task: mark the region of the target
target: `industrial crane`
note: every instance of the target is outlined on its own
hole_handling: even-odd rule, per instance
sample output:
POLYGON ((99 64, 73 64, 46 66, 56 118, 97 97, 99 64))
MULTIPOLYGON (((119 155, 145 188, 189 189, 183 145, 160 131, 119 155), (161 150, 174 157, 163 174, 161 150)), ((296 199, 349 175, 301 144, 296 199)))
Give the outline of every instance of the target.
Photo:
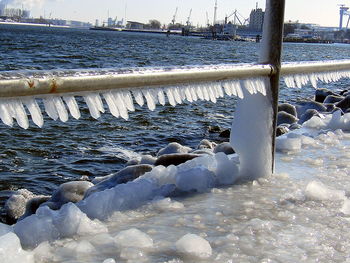
POLYGON ((189 15, 186 22, 187 27, 189 27, 191 24, 190 20, 192 12, 192 9, 190 9, 189 15))
POLYGON ((174 25, 176 20, 177 10, 178 12, 178 7, 176 7, 176 10, 173 16, 172 23, 174 25))
POLYGON ((232 24, 235 24, 236 26, 236 23, 237 19, 240 25, 245 25, 249 20, 250 19, 246 19, 240 14, 239 14, 237 10, 234 11, 234 12, 227 16, 226 14, 225 19, 225 23, 226 25, 228 21, 228 17, 229 18, 234 15, 234 23, 232 24), (239 15, 241 18, 240 20, 239 15), (243 19, 243 23, 242 21, 243 19))
POLYGON ((343 28, 343 18, 344 16, 348 16, 348 19, 346 27, 347 30, 349 25, 350 19, 350 12, 347 10, 350 9, 343 4, 338 5, 340 6, 340 15, 339 30, 342 30, 343 28))

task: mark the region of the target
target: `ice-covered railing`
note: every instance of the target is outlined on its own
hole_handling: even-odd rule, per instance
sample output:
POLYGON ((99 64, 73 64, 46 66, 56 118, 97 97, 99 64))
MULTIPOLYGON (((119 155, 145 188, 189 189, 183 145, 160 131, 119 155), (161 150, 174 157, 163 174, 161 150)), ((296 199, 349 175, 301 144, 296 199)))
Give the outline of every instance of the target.
MULTIPOLYGON (((230 64, 222 65, 150 68, 114 69, 82 70, 0 72, 0 119, 7 125, 12 126, 15 119, 22 128, 29 128, 28 113, 30 114, 34 123, 41 128, 44 121, 42 110, 46 112, 50 118, 66 122, 70 115, 76 119, 80 118, 79 105, 76 101, 75 96, 82 96, 89 109, 91 116, 97 119, 107 108, 113 116, 128 119, 128 111, 134 111, 134 102, 141 106, 146 104, 150 110, 154 110, 157 104, 165 105, 167 101, 170 105, 174 106, 185 101, 190 102, 201 100, 216 102, 217 98, 227 95, 243 98, 243 88, 251 94, 260 93, 266 95, 265 79, 274 73, 273 67, 269 65, 249 64, 230 64)), ((283 63, 281 72, 288 87, 300 87, 310 82, 315 88, 318 81, 329 82, 350 76, 350 60, 343 61, 311 62, 283 63)))
POLYGON ((166 100, 173 106, 184 101, 192 102, 199 100, 205 100, 214 102, 225 93, 243 98, 243 88, 248 89, 251 94, 259 92, 266 95, 265 83, 263 77, 272 73, 272 68, 267 65, 240 64, 238 65, 224 65, 153 68, 113 69, 91 70, 4 72, 0 73, 0 118, 7 125, 12 126, 14 118, 22 128, 29 128, 26 107, 34 123, 42 128, 43 123, 42 107, 50 117, 55 120, 59 119, 64 122, 68 120, 68 111, 73 118, 80 119, 79 105, 76 100, 75 96, 82 96, 89 109, 91 116, 97 120, 107 107, 113 116, 128 119, 128 111, 134 111, 134 101, 141 106, 146 103, 150 110, 154 110, 157 103, 165 106, 166 100), (255 76, 250 76, 253 71, 255 76))

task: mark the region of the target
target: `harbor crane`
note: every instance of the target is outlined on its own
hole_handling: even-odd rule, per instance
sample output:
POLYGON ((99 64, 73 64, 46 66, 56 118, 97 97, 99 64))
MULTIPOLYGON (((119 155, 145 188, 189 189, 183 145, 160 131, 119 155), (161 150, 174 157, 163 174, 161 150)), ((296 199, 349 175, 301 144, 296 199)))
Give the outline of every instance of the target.
POLYGON ((171 21, 173 25, 175 24, 177 12, 178 12, 178 7, 176 7, 175 14, 174 12, 173 19, 171 21))
POLYGON ((192 9, 190 9, 189 15, 186 22, 187 27, 189 27, 191 24, 190 20, 192 12, 192 9))
POLYGON ((350 15, 349 8, 344 5, 345 4, 341 4, 339 5, 340 7, 340 15, 339 30, 342 30, 343 28, 343 20, 344 16, 348 16, 348 18, 346 26, 345 30, 346 28, 347 30, 349 25, 350 19, 350 15))
POLYGON ((236 25, 238 20, 239 24, 243 26, 244 25, 249 21, 249 19, 245 19, 241 14, 240 15, 236 9, 234 12, 227 16, 226 14, 225 19, 225 24, 227 24, 229 18, 233 16, 234 16, 234 20, 233 24, 236 25))

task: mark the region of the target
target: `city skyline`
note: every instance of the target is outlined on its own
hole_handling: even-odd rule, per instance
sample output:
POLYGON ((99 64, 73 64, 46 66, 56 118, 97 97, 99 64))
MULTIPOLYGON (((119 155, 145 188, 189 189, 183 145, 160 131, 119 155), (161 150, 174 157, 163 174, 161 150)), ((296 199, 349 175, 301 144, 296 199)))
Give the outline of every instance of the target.
MULTIPOLYGON (((32 17, 58 18, 70 20, 77 20, 94 23, 97 18, 101 23, 107 20, 108 15, 113 18, 124 19, 146 23, 152 19, 158 20, 163 24, 170 24, 173 17, 177 8, 176 22, 185 24, 192 8, 190 20, 194 26, 201 25, 206 25, 207 19, 206 13, 208 13, 208 19, 210 23, 213 23, 215 0, 174 0, 170 1, 152 0, 145 1, 135 0, 123 0, 119 1, 107 0, 45 0, 0 0, 0 4, 5 4, 9 7, 13 7, 29 9, 32 17)), ((339 0, 286 0, 286 4, 285 21, 298 21, 302 23, 314 23, 323 26, 330 26, 335 27, 339 26, 339 5, 344 4, 350 7, 350 0, 343 1, 339 0)), ((242 18, 248 18, 251 10, 256 8, 256 3, 259 8, 265 9, 265 0, 218 0, 217 13, 217 21, 224 20, 225 16, 232 14, 236 8, 242 18)))

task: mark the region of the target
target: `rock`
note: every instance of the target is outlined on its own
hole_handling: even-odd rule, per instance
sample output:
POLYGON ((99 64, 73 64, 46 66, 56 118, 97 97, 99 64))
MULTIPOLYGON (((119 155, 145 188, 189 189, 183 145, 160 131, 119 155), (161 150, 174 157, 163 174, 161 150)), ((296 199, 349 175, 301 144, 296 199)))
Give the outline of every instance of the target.
POLYGON ((7 201, 5 202, 4 209, 8 223, 14 223, 25 213, 26 203, 32 198, 36 196, 31 192, 26 189, 20 189, 15 192, 15 193, 11 195, 7 201))
POLYGON ((126 165, 127 166, 142 164, 147 164, 154 165, 155 161, 156 163, 157 158, 150 155, 143 155, 139 158, 136 158, 128 161, 126 165))
POLYGON ((212 149, 210 150, 214 149, 217 144, 206 139, 203 139, 199 144, 197 147, 197 149, 212 149))
POLYGON ((157 160, 155 164, 155 166, 162 165, 166 167, 170 165, 174 165, 176 166, 180 164, 184 163, 189 160, 191 160, 197 157, 198 157, 202 156, 198 154, 187 153, 187 154, 176 153, 174 154, 168 154, 160 156, 157 160))
POLYGON ((230 130, 228 129, 224 130, 219 134, 219 137, 224 138, 230 138, 230 130))
POLYGON ((101 181, 87 190, 84 197, 85 198, 92 194, 93 193, 101 191, 112 188, 117 185, 119 184, 123 184, 133 180, 152 170, 153 166, 152 165, 144 164, 139 164, 141 165, 137 165, 129 166, 121 170, 115 174, 109 175, 106 179, 101 181))
POLYGON ((94 185, 90 182, 82 181, 71 181, 73 182, 69 182, 61 184, 57 190, 55 190, 51 198, 46 202, 41 205, 45 205, 49 206, 52 209, 56 210, 60 208, 63 204, 70 202, 75 203, 82 200, 84 196, 88 189, 89 189, 94 185))
POLYGON ((323 103, 326 104, 333 104, 338 102, 344 99, 344 97, 340 96, 332 95, 328 95, 325 99, 323 103))
POLYGON ((310 119, 314 116, 320 116, 319 112, 317 110, 313 109, 308 109, 300 118, 298 123, 301 124, 302 124, 310 119))
POLYGON ((312 101, 300 101, 296 107, 297 111, 297 115, 300 120, 301 117, 299 116, 301 116, 309 109, 313 109, 318 111, 319 112, 325 112, 327 111, 327 107, 324 105, 318 102, 312 101))
POLYGON ((21 220, 33 214, 35 214, 36 210, 40 207, 40 205, 48 201, 52 197, 48 196, 38 196, 31 199, 27 202, 25 211, 24 215, 19 218, 19 220, 21 220))
POLYGON ((288 128, 290 129, 288 130, 293 130, 300 129, 302 126, 301 125, 297 123, 295 123, 291 124, 288 128))
POLYGON ((209 126, 208 128, 208 132, 211 133, 220 133, 221 131, 220 127, 218 126, 209 126))
POLYGON ((281 112, 282 111, 290 114, 296 117, 297 117, 297 113, 296 108, 295 106, 288 103, 283 103, 278 105, 278 112, 281 112))
POLYGON ((336 103, 335 106, 341 108, 343 112, 346 112, 350 107, 350 95, 347 96, 342 100, 336 103))
POLYGON ((326 97, 330 95, 338 95, 329 90, 324 88, 320 88, 322 89, 317 89, 315 92, 315 101, 321 103, 323 103, 326 97))
POLYGON ((276 137, 278 137, 289 132, 289 129, 285 126, 278 126, 276 130, 276 137))
POLYGON ((325 105, 327 109, 326 111, 329 112, 333 112, 335 108, 336 109, 340 109, 338 108, 333 104, 325 104, 325 105))
POLYGON ((192 154, 204 155, 208 155, 212 156, 214 155, 213 150, 205 148, 201 149, 199 149, 192 152, 192 154))
POLYGON ((279 111, 281 112, 278 112, 277 117, 277 124, 278 126, 282 124, 288 124, 297 123, 298 120, 295 116, 283 111, 279 111))
POLYGON ((160 150, 157 155, 158 156, 164 155, 165 154, 182 153, 187 153, 191 151, 192 149, 188 147, 182 145, 176 142, 171 142, 173 143, 170 143, 165 147, 160 150))
POLYGON ((346 90, 341 90, 343 91, 339 92, 339 95, 344 96, 350 95, 348 94, 349 92, 349 90, 345 89, 346 90))
POLYGON ((222 143, 217 145, 214 149, 214 153, 222 152, 228 155, 229 154, 234 154, 235 152, 230 143, 228 142, 224 142, 222 143))

